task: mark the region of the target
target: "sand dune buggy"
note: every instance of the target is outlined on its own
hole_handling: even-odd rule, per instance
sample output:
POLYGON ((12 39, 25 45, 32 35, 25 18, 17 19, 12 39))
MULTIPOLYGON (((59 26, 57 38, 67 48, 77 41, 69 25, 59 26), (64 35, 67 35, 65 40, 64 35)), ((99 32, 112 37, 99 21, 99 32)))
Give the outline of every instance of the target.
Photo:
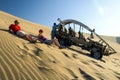
POLYGON ((61 21, 60 19, 57 20, 61 23, 59 23, 57 28, 56 29, 56 36, 58 39, 61 45, 68 46, 68 47, 72 45, 78 46, 85 50, 89 51, 90 52, 90 56, 91 56, 96 59, 100 59, 104 56, 102 55, 109 55, 117 52, 101 37, 95 32, 95 29, 90 29, 89 27, 82 23, 78 21, 70 19, 61 21), (83 29, 85 29, 87 31, 86 34, 86 36, 84 36, 83 29), (96 37, 95 39, 93 38, 96 37), (89 31, 90 33, 88 33, 89 31))

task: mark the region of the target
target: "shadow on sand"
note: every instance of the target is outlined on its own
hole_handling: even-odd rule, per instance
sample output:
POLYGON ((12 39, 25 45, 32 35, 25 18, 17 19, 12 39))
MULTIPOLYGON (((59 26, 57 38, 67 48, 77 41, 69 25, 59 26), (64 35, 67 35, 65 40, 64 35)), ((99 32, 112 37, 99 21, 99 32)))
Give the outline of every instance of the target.
MULTIPOLYGON (((82 52, 82 51, 68 47, 68 49, 72 50, 72 51, 78 52, 80 54, 93 58, 93 57, 91 57, 90 52, 82 52)), ((99 60, 105 63, 105 61, 101 59, 96 59, 96 60, 99 60)), ((95 58, 94 58, 95 59, 95 58)))
POLYGON ((0 29, 2 31, 9 32, 9 30, 4 29, 0 29))
MULTIPOLYGON (((9 30, 4 29, 0 29, 1 31, 8 32, 10 34, 11 34, 16 37, 23 39, 28 41, 28 40, 22 37, 20 37, 13 33, 10 33, 9 30)), ((31 36, 35 37, 32 35, 31 35, 31 36)), ((29 43, 31 43, 30 41, 29 43)))
POLYGON ((8 32, 10 31, 5 29, 0 29, 0 30, 8 33, 11 34, 16 37, 22 38, 22 39, 27 40, 25 39, 16 35, 16 34, 8 32))
POLYGON ((68 47, 68 49, 69 49, 76 52, 81 53, 79 54, 85 55, 91 57, 90 54, 91 53, 86 53, 79 50, 68 47))

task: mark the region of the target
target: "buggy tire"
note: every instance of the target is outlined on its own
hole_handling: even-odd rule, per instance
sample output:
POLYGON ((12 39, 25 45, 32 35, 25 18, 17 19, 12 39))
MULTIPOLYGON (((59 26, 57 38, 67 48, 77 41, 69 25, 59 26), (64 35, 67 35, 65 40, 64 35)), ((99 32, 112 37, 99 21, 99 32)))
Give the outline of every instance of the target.
POLYGON ((91 53, 91 57, 95 58, 96 59, 102 59, 103 55, 102 51, 98 49, 94 48, 92 48, 91 53))

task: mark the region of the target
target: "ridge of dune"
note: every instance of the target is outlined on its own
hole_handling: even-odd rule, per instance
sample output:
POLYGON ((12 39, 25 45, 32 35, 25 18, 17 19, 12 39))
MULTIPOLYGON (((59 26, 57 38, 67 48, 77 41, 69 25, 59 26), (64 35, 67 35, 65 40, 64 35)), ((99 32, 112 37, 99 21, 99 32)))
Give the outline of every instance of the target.
POLYGON ((104 56, 102 61, 94 59, 88 56, 89 53, 86 51, 81 49, 80 47, 72 46, 71 46, 69 50, 68 48, 60 50, 56 46, 52 45, 47 45, 43 43, 39 43, 32 44, 25 40, 14 35, 9 33, 7 30, 8 30, 8 26, 16 19, 17 19, 21 22, 20 25, 25 31, 31 34, 37 35, 39 29, 42 28, 44 31, 44 35, 50 38, 50 34, 51 30, 50 28, 43 25, 36 24, 20 18, 14 16, 4 12, 0 11, 0 80, 120 80, 120 54, 119 49, 120 51, 120 45, 114 40, 109 40, 109 38, 105 37, 108 41, 108 43, 112 45, 118 52, 115 54, 108 56, 104 56))
POLYGON ((114 42, 120 44, 120 37, 118 36, 101 36, 107 41, 109 41, 114 42))

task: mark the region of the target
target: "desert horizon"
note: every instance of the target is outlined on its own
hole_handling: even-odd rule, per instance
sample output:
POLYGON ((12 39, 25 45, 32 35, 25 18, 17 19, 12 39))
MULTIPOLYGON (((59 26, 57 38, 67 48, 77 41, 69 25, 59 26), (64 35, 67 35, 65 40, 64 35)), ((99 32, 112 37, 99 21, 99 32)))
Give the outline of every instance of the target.
POLYGON ((81 47, 73 46, 69 47, 71 48, 60 49, 57 47, 53 45, 47 45, 43 43, 38 42, 34 44, 24 39, 20 38, 15 35, 9 33, 8 30, 9 25, 13 23, 15 19, 16 20, 19 20, 21 28, 26 32, 33 35, 38 35, 38 31, 39 29, 43 29, 44 31, 43 35, 45 35, 49 40, 51 35, 51 28, 47 26, 34 23, 29 21, 15 16, 5 12, 1 11, 0 12, 0 61, 0 80, 120 80, 120 36, 102 36, 102 38, 112 46, 117 52, 118 53, 112 54, 109 56, 103 56, 102 60, 98 60, 93 58, 89 56, 89 52, 80 48, 81 47))

